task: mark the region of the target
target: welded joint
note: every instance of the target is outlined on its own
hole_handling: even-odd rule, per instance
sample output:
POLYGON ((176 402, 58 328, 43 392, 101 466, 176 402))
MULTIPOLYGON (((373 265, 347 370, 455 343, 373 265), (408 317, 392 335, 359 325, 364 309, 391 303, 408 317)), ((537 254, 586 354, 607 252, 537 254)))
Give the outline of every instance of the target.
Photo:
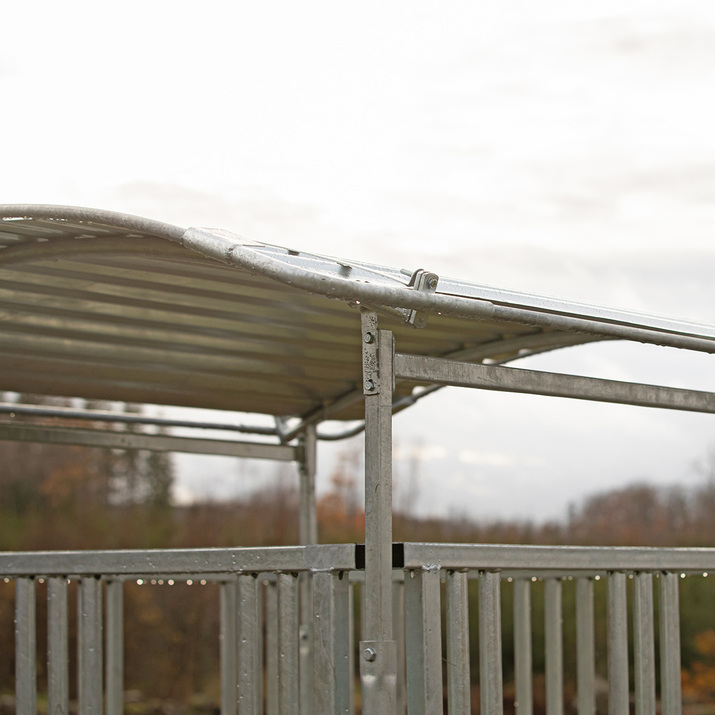
MULTIPOLYGON (((435 293, 438 285, 439 277, 437 274, 421 269, 417 269, 411 276, 408 287, 418 291, 429 293, 435 293)), ((428 314, 424 312, 415 310, 410 310, 407 318, 407 322, 417 328, 423 328, 427 326, 428 314)))

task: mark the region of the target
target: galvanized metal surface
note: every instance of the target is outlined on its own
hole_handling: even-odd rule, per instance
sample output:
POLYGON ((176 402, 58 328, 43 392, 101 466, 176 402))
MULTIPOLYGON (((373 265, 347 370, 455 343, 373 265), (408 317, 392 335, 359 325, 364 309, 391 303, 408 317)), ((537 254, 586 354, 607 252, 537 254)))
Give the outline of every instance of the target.
POLYGON ((551 547, 547 546, 515 545, 426 543, 408 542, 403 545, 404 568, 418 568, 422 564, 435 564, 443 568, 457 568, 499 570, 502 577, 533 576, 537 571, 540 576, 576 576, 603 575, 615 570, 632 572, 649 571, 656 573, 661 571, 696 574, 715 570, 715 548, 592 547, 570 546, 551 547))
POLYGON ((295 572, 329 569, 350 570, 355 568, 355 546, 350 544, 221 549, 191 549, 49 552, 0 552, 0 576, 99 576, 132 577, 156 574, 214 574, 257 573, 286 571, 295 572))
POLYGON ((102 616, 102 582, 96 577, 87 577, 80 580, 78 604, 78 707, 79 715, 101 715, 103 711, 103 639, 102 616))
POLYGON ((609 715, 622 715, 629 711, 629 672, 628 649, 628 629, 626 583, 626 574, 622 572, 611 572, 608 577, 607 604, 608 656, 609 710, 609 715))
POLYGON ((219 638, 220 642, 221 684, 221 715, 236 715, 238 702, 238 639, 237 584, 236 579, 220 583, 220 629, 219 638))
POLYGON ((123 711, 124 689, 124 606, 123 591, 124 585, 122 581, 109 579, 106 583, 106 617, 105 621, 106 629, 105 647, 106 659, 106 668, 105 672, 106 684, 106 715, 122 715, 123 711))
POLYGON ((265 459, 283 462, 294 461, 298 455, 295 446, 244 442, 228 440, 208 439, 169 436, 158 434, 141 434, 108 430, 44 426, 22 423, 14 423, 0 422, 0 440, 23 442, 39 442, 47 444, 56 444, 118 449, 148 449, 152 451, 203 454, 218 456, 229 456, 250 459, 265 459))
POLYGON ((715 413, 715 393, 704 392, 616 381, 489 365, 476 365, 450 360, 420 356, 397 354, 395 358, 395 372, 398 377, 419 382, 429 382, 498 391, 564 397, 587 400, 707 413, 715 413))
POLYGON ((449 570, 446 575, 446 628, 447 646, 446 650, 447 668, 448 715, 469 715, 471 708, 471 688, 469 638, 468 585, 467 572, 449 570))
POLYGON ((593 579, 589 578, 579 578, 577 582, 576 621, 577 651, 577 702, 579 715, 593 715, 596 711, 595 675, 594 603, 593 579))
POLYGON ((519 715, 533 715, 532 669, 532 638, 531 615, 531 579, 515 579, 514 584, 514 650, 515 708, 519 715))
POLYGON ((545 580, 545 624, 546 646, 546 707, 547 715, 563 715, 564 684, 563 665, 563 627, 562 604, 562 584, 560 579, 551 577, 545 580))
MULTIPOLYGON (((68 584, 66 578, 55 577, 48 580, 48 713, 69 713, 69 655, 68 632, 68 584)), ((111 709, 111 704, 108 698, 107 709, 109 715, 116 715, 111 709)))
MULTIPOLYGON (((372 305, 383 312, 403 351, 438 356, 475 352, 473 359, 509 360, 525 354, 596 339, 617 337, 715 351, 715 330, 504 291, 441 277, 436 292, 415 289, 399 270, 307 254, 248 241, 227 232, 180 228, 121 214, 63 207, 0 206, 0 389, 100 399, 201 407, 304 417, 347 419, 362 418, 360 349, 355 340, 360 315, 349 304, 372 305), (419 331, 400 321, 415 310, 430 314, 427 326, 419 331)), ((397 385, 396 398, 409 396, 414 385, 407 382, 397 385)))
POLYGON ((406 622, 410 626, 406 629, 407 675, 407 702, 409 715, 440 715, 443 711, 442 656, 440 593, 440 573, 438 569, 425 568, 410 571, 405 580, 405 612, 406 622))
POLYGON ((21 578, 16 581, 15 628, 15 661, 16 683, 16 705, 18 712, 34 715, 37 710, 36 659, 36 623, 35 584, 32 578, 21 578))
POLYGON ((659 593, 660 597, 659 610, 659 630, 661 649, 661 706, 663 715, 682 715, 681 668, 680 625, 679 592, 679 579, 677 573, 662 573, 659 579, 659 593))
POLYGON ((501 618, 500 580, 499 573, 480 571, 478 580, 479 588, 479 676, 481 712, 493 715, 501 715, 503 711, 503 684, 502 661, 501 618))

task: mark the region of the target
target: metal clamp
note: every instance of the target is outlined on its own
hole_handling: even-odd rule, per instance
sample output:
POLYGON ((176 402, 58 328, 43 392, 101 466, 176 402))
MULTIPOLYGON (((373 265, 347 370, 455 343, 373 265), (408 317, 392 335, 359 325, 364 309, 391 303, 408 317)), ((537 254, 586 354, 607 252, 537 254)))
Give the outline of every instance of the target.
MULTIPOLYGON (((416 290, 431 293, 435 293, 438 285, 439 277, 437 274, 420 269, 418 269, 412 273, 408 286, 416 290)), ((424 328, 427 324, 427 314, 423 312, 415 310, 410 310, 408 315, 407 322, 417 328, 424 328)))

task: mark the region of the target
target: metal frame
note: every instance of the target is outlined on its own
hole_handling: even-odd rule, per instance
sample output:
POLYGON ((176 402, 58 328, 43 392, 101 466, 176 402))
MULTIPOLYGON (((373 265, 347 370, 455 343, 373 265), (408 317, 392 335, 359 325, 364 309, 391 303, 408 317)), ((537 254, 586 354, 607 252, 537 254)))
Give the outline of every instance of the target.
MULTIPOLYGON (((515 583, 516 691, 521 715, 531 714, 531 582, 545 579, 547 710, 557 715, 563 710, 562 580, 577 581, 578 708, 589 715, 595 710, 593 580, 605 578, 608 584, 610 712, 625 712, 629 700, 627 578, 634 577, 635 693, 638 713, 654 712, 656 698, 653 575, 659 579, 661 709, 669 715, 681 712, 678 575, 715 570, 715 550, 392 544, 392 414, 444 385, 533 394, 709 413, 715 412, 715 396, 711 393, 502 367, 522 355, 602 339, 621 339, 715 353, 715 329, 502 291, 439 277, 425 270, 405 271, 317 256, 248 241, 226 231, 176 227, 113 213, 63 207, 0 207, 0 271, 52 258, 105 268, 128 257, 185 264, 203 277, 230 266, 245 280, 247 325, 254 326, 300 297, 304 315, 311 315, 323 353, 292 333, 275 374, 285 381, 276 387, 257 362, 283 334, 277 328, 256 353, 252 351, 250 329, 241 327, 242 352, 227 349, 230 292, 222 293, 210 333, 202 332, 201 311, 191 313, 193 323, 174 305, 171 314, 202 347, 166 357, 174 373, 157 394, 175 404, 209 406, 206 389, 221 390, 222 379, 259 380, 262 392, 297 409, 291 426, 280 413, 273 428, 115 415, 96 411, 1 404, 0 439, 111 448, 193 452, 297 462, 300 475, 300 546, 260 549, 0 554, 0 574, 16 582, 17 705, 21 712, 35 713, 35 579, 49 578, 49 697, 52 709, 66 710, 68 694, 67 641, 67 578, 80 579, 80 713, 100 712, 105 694, 108 713, 121 712, 122 582, 137 577, 199 576, 220 582, 222 637, 222 713, 258 715, 264 698, 270 713, 352 712, 352 592, 359 581, 363 619, 358 651, 363 710, 368 715, 398 712, 441 714, 445 689, 450 715, 470 712, 468 580, 478 579, 479 659, 482 712, 502 713, 501 583, 505 578, 515 583), (355 419, 359 402, 364 401, 364 423, 337 437, 365 430, 365 546, 318 545, 315 492, 317 425, 330 418, 355 419), (76 428, 68 419, 253 433, 278 439, 278 444, 76 428), (331 389, 324 392, 319 360, 331 361, 332 330, 354 331, 354 342, 331 365, 331 389), (360 309, 360 331, 346 311, 326 309, 328 297, 360 309), (443 689, 441 591, 445 588, 447 674, 443 689), (393 324, 396 319, 424 331, 425 345, 393 324), (252 313, 253 289, 271 294, 257 315, 252 313), (50 425, 20 422, 15 415, 66 421, 50 425), (204 370, 191 386, 180 383, 193 370, 204 370), (259 672, 265 647, 265 694, 259 672), (261 637, 263 608, 267 616, 265 644, 261 637)), ((125 383, 143 390, 161 375, 156 354, 166 342, 152 342, 135 311, 164 304, 136 299, 129 316, 111 314, 119 336, 127 323, 144 341, 137 350, 100 331, 59 330, 97 370, 97 381, 84 398, 118 383, 112 360, 119 344, 122 359, 135 362, 125 383)), ((52 363, 52 341, 41 331, 22 345, 52 363)), ((62 319, 86 321, 88 299, 71 293, 72 307, 62 319)), ((32 298, 22 309, 46 319, 52 312, 30 291, 32 298)), ((27 379, 19 352, 17 376, 27 379)), ((235 393, 253 400, 250 390, 235 393)))

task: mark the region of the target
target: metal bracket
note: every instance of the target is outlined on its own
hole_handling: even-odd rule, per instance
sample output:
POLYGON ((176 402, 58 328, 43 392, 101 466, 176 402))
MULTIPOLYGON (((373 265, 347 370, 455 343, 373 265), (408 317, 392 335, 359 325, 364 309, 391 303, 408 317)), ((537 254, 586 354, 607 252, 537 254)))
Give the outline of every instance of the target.
POLYGON ((378 322, 377 315, 374 311, 364 310, 361 313, 362 343, 363 381, 363 395, 370 395, 379 394, 379 373, 378 350, 378 322))
POLYGON ((360 673, 363 695, 363 712, 368 714, 396 713, 397 669, 397 645, 395 641, 360 641, 360 673))
MULTIPOLYGON (((439 276, 435 273, 426 271, 422 269, 418 269, 412 273, 408 286, 416 290, 431 293, 436 292, 439 280, 439 276)), ((427 314, 414 310, 410 310, 408 315, 407 322, 417 328, 424 328, 427 324, 427 314)))

